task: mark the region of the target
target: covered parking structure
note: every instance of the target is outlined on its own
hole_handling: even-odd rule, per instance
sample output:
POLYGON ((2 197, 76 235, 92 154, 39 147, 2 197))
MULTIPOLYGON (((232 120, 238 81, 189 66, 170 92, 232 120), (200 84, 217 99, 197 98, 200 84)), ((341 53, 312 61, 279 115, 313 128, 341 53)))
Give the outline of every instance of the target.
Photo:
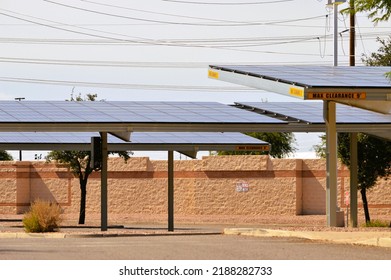
MULTIPOLYGON (((33 132, 38 134, 44 132, 92 132, 99 133, 101 138, 101 153, 102 157, 101 180, 101 231, 107 231, 107 166, 108 134, 114 135, 122 140, 131 141, 134 134, 138 132, 236 132, 259 131, 278 131, 290 128, 288 123, 248 112, 215 102, 97 102, 40 101, 39 101, 0 101, 0 132, 33 132)), ((173 197, 173 154, 174 146, 178 149, 191 155, 201 148, 202 141, 196 145, 192 144, 179 147, 179 143, 167 143, 172 145, 169 151, 169 160, 171 167, 170 191, 169 195, 173 197)), ((173 229, 173 204, 172 204, 169 224, 169 229, 173 229)), ((251 144, 252 147, 265 144, 258 141, 258 145, 251 144)), ((3 148, 9 148, 9 144, 4 143, 3 148)), ((213 141, 207 141, 210 149, 213 141)), ((31 144, 25 143, 25 149, 31 144)), ((39 136, 41 143, 44 136, 39 136)), ((16 149, 23 149, 21 145, 16 149)), ((157 143, 148 143, 153 146, 157 143)))
MULTIPOLYGON (((290 103, 274 102, 259 103, 239 102, 232 106, 211 102, 67 102, 30 101, 0 101, 0 115, 7 116, 0 119, 0 149, 45 150, 90 149, 90 137, 101 134, 103 140, 102 150, 167 150, 169 154, 169 163, 173 165, 172 151, 176 150, 193 157, 198 150, 254 150, 265 149, 268 145, 252 138, 243 138, 245 135, 226 133, 231 131, 244 132, 264 131, 269 132, 325 132, 326 124, 322 117, 322 102, 307 103, 297 102, 290 103), (113 137, 110 133, 121 136, 124 140, 113 137), (212 131, 228 131, 223 133, 209 133, 212 131), (47 112, 44 108, 50 108, 47 112)), ((391 128, 390 118, 378 113, 360 110, 342 105, 339 105, 337 116, 337 131, 354 133, 364 131, 389 139, 391 128)), ((102 171, 102 231, 107 229, 107 179, 104 175, 107 170, 106 157, 102 171)), ((169 219, 169 229, 173 227, 173 218, 169 219)), ((108 152, 101 152, 104 156, 108 152)))
MULTIPOLYGON (((198 151, 269 151, 270 147, 269 143, 244 135, 246 134, 231 132, 224 133, 209 132, 133 132, 131 142, 125 141, 114 136, 108 135, 107 144, 107 152, 130 151, 168 151, 168 231, 174 231, 174 159, 173 152, 176 151, 195 159, 198 151)), ((91 137, 99 137, 99 133, 77 132, 70 133, 56 132, 0 132, 0 149, 5 150, 60 150, 87 151, 92 150, 91 137)), ((101 214, 101 230, 107 230, 107 224, 108 210, 104 203, 102 203, 101 214)), ((107 201, 107 193, 101 192, 102 201, 107 201)), ((107 175, 101 174, 107 178, 107 175)))
MULTIPOLYGON (((210 65, 208 75, 211 78, 264 90, 303 100, 323 100, 323 116, 326 126, 326 147, 327 169, 326 208, 328 226, 337 226, 337 194, 336 190, 337 182, 337 143, 336 102, 384 114, 387 119, 391 120, 391 79, 387 76, 391 71, 391 67, 353 67, 335 66, 331 67, 325 66, 262 66, 230 65, 224 66, 210 65)), ((357 227, 357 134, 351 130, 351 195, 350 200, 352 225, 357 227)), ((389 127, 382 127, 379 133, 389 140, 388 136, 390 131, 389 127)), ((364 128, 356 132, 368 132, 364 128)))

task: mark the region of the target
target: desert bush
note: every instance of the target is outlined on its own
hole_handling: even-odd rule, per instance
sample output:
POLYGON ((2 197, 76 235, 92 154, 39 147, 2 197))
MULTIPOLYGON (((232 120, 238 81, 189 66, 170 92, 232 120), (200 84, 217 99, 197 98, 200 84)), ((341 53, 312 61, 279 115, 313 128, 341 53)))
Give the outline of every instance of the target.
POLYGON ((365 227, 391 227, 391 223, 389 222, 378 220, 372 220, 369 222, 362 225, 365 227))
POLYGON ((46 201, 40 200, 36 200, 31 206, 29 212, 26 213, 23 219, 23 224, 26 232, 52 232, 58 229, 59 225, 61 221, 61 209, 59 205, 46 201))

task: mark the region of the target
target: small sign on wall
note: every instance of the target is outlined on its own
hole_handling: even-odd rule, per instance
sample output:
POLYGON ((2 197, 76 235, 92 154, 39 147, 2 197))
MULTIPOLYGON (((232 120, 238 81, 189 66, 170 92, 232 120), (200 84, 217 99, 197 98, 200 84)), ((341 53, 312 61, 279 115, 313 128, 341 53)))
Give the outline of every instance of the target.
POLYGON ((241 182, 236 183, 236 192, 248 192, 249 190, 249 184, 246 182, 245 181, 241 181, 241 182))

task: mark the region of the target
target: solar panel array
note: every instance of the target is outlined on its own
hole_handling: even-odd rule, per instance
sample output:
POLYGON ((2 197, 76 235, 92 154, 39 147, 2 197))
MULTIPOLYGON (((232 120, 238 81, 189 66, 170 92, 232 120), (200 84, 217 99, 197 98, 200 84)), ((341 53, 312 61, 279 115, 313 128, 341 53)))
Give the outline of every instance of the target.
POLYGON ((391 88, 391 80, 384 75, 391 71, 391 67, 366 67, 360 66, 356 67, 342 66, 335 67, 306 65, 298 66, 249 66, 234 66, 223 66, 211 66, 211 68, 221 69, 222 70, 247 75, 293 84, 310 87, 334 87, 363 88, 391 88))
MULTIPOLYGON (((64 133, 56 139, 51 138, 43 132, 52 131, 86 132, 107 131, 125 133, 132 131, 132 143, 182 143, 219 143, 220 134, 196 133, 200 131, 208 131, 212 132, 221 131, 263 131, 318 132, 324 130, 323 111, 323 102, 265 102, 243 102, 250 110, 246 110, 214 102, 132 102, 128 101, 102 102, 32 101, 0 101, 0 128, 4 131, 38 131, 42 132, 29 142, 47 143, 48 139, 54 143, 70 142, 89 143, 91 133, 85 138, 79 134, 64 133), (259 114, 252 112, 250 108, 258 108, 282 116, 278 118, 270 114, 259 114), (141 134, 135 131, 154 132, 141 134), (176 133, 165 133, 172 130, 176 133), (165 131, 159 135, 157 131, 165 131), (291 125, 295 119, 295 125, 291 125), (192 131, 187 133, 182 131, 192 131)), ((341 124, 339 131, 377 133, 389 138, 389 125, 391 121, 390 115, 385 115, 338 104, 337 111, 337 123, 341 124)), ((33 135, 25 133, 10 139, 3 135, 0 139, 4 143, 24 141, 33 135)), ((226 133, 221 143, 234 140, 236 136, 226 133)), ((113 137, 110 141, 117 141, 113 137)), ((239 141, 249 141, 243 139, 239 141)))
MULTIPOLYGON (((323 102, 237 102, 239 104, 267 111, 289 117, 309 123, 324 123, 323 114, 323 102)), ((366 110, 364 110, 340 104, 337 104, 337 109, 336 122, 340 124, 344 123, 359 124, 391 124, 391 116, 366 110)))
POLYGON ((268 123, 281 123, 280 121, 253 114, 215 102, 138 102, 122 101, 106 102, 108 101, 96 102, 48 101, 23 101, 19 102, 11 101, 0 101, 0 123, 111 123, 257 123, 261 122, 268 123))
POLYGON ((265 142, 257 139, 240 133, 228 133, 230 132, 222 133, 204 132, 200 133, 196 132, 171 133, 157 132, 153 132, 149 133, 133 133, 131 137, 132 143, 149 143, 172 144, 195 144, 193 145, 202 144, 236 144, 234 145, 243 144, 268 144, 265 142))
MULTIPOLYGON (((167 132, 134 132, 131 136, 131 142, 126 142, 116 137, 109 135, 108 138, 108 143, 125 144, 154 144, 158 145, 171 144, 181 144, 196 145, 205 144, 228 145, 248 144, 255 145, 267 145, 268 143, 240 133, 198 132, 175 132, 171 133, 167 132)), ((41 132, 37 133, 31 132, 0 132, 0 143, 14 143, 18 144, 29 143, 39 143, 70 144, 74 143, 83 144, 87 144, 91 142, 91 136, 99 136, 99 133, 95 133, 77 132, 73 133, 53 132, 41 132)))

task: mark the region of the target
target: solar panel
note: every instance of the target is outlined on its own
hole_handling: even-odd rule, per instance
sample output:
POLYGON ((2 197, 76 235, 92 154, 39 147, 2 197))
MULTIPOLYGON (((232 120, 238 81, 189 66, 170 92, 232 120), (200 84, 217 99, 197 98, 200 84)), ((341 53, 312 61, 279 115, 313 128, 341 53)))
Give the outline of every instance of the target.
MULTIPOLYGON (((237 146, 242 146, 249 145, 250 149, 257 150, 257 147, 269 147, 268 143, 241 133, 196 132, 134 132, 131 136, 131 142, 126 142, 112 135, 108 135, 108 144, 117 147, 122 146, 122 150, 164 150, 168 147, 171 149, 177 147, 182 149, 185 145, 197 150, 209 150, 213 148, 222 150, 235 148, 237 146)), ((47 149, 59 149, 62 145, 66 145, 72 149, 89 149, 91 141, 91 137, 100 135, 98 133, 76 132, 72 133, 54 132, 42 132, 38 133, 32 132, 0 132, 0 147, 7 145, 8 149, 24 149, 26 144, 29 149, 37 149, 37 147, 44 147, 47 149)))
POLYGON ((210 66, 225 70, 242 74, 255 76, 278 81, 310 87, 347 87, 351 88, 364 87, 380 87, 391 88, 391 81, 387 78, 385 74, 391 71, 391 67, 367 67, 359 66, 355 67, 343 66, 334 67, 305 65, 299 66, 285 66, 279 65, 277 66, 210 66))
POLYGON ((202 144, 242 144, 240 143, 249 144, 268 144, 265 142, 252 137, 247 136, 241 133, 215 133, 211 132, 201 133, 193 132, 195 133, 172 133, 154 132, 149 133, 134 133, 131 138, 132 143, 152 143, 187 144, 191 144, 195 145, 202 144))
MULTIPOLYGON (((323 114, 323 102, 248 102, 240 102, 237 104, 242 104, 246 106, 252 107, 263 110, 293 118, 309 123, 324 123, 323 114)), ((391 124, 391 116, 357 108, 339 104, 337 104, 337 124, 347 123, 358 124, 391 124)))
POLYGON ((379 67, 321 66, 306 65, 296 66, 245 66, 241 65, 223 66, 218 66, 210 65, 208 75, 211 78, 264 90, 303 100, 331 100, 357 107, 387 114, 391 114, 391 102, 389 97, 391 88, 391 79, 386 76, 386 73, 391 73, 391 67, 379 67))
POLYGON ((275 120, 233 108, 229 106, 214 102, 115 102, 87 102, 47 101, 24 101, 20 102, 6 101, 0 101, 0 123, 22 122, 27 123, 81 123, 85 122, 92 123, 263 123, 282 123, 281 121, 275 120))

